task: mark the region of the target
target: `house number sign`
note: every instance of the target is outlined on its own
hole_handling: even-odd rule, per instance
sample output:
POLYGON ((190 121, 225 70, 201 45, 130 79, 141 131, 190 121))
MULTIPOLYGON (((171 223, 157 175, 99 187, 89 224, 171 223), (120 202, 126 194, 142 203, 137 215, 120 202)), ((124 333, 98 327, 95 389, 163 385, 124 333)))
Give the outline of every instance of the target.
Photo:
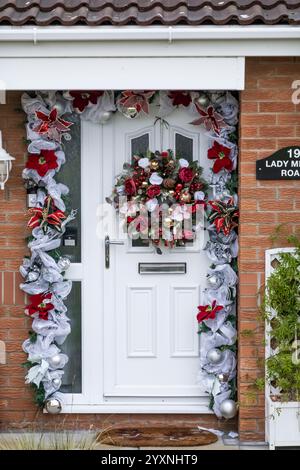
POLYGON ((289 146, 281 149, 277 151, 270 156, 256 161, 256 178, 260 180, 296 180, 300 179, 300 147, 296 146, 289 146))

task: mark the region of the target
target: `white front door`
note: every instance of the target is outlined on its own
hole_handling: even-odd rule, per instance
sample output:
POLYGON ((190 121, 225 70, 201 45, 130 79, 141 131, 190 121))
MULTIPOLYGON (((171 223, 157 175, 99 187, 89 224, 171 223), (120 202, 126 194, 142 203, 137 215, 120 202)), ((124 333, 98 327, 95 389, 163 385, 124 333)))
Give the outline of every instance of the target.
MULTIPOLYGON (((180 404, 203 402, 197 380, 197 373, 199 366, 199 337, 197 333, 197 307, 201 302, 201 293, 205 285, 205 277, 209 263, 206 255, 199 243, 194 246, 174 249, 158 255, 151 246, 143 246, 137 241, 126 240, 124 245, 110 245, 110 267, 102 266, 104 283, 104 371, 103 392, 105 402, 138 402, 146 399, 151 402, 165 403, 169 400, 180 404), (165 268, 159 263, 179 263, 179 268, 183 268, 185 272, 173 274, 161 272, 142 274, 143 263, 154 263, 154 271, 165 268)), ((207 138, 202 128, 188 124, 193 119, 184 109, 177 109, 167 118, 167 122, 156 121, 154 108, 154 114, 130 120, 118 113, 106 124, 102 127, 102 150, 103 166, 99 181, 103 189, 102 200, 111 193, 115 177, 121 170, 124 162, 130 162, 133 154, 146 151, 149 147, 152 150, 162 150, 170 148, 182 157, 192 160, 198 160, 201 166, 207 169, 207 138)), ((174 266, 167 264, 167 269, 174 266)))

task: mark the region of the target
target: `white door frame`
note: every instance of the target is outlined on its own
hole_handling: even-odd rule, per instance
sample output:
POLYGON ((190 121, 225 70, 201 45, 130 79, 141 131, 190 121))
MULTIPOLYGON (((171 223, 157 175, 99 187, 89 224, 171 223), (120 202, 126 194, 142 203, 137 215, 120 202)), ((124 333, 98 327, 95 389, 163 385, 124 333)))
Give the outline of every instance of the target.
POLYGON ((117 396, 113 401, 111 397, 107 403, 103 394, 103 373, 104 367, 103 356, 104 350, 103 307, 105 294, 103 290, 104 240, 99 238, 96 234, 101 232, 97 208, 103 196, 101 193, 102 189, 99 185, 99 175, 103 175, 102 167, 104 158, 102 144, 102 127, 82 120, 81 125, 81 198, 82 242, 82 263, 73 263, 67 273, 67 278, 76 281, 82 281, 82 394, 76 394, 66 393, 64 397, 63 412, 70 413, 212 413, 208 406, 208 397, 198 397, 190 400, 190 404, 182 404, 179 399, 175 398, 162 399, 159 403, 154 399, 143 397, 133 404, 131 397, 126 398, 122 397, 122 402, 117 396), (91 270, 90 260, 99 260, 99 269, 91 270))

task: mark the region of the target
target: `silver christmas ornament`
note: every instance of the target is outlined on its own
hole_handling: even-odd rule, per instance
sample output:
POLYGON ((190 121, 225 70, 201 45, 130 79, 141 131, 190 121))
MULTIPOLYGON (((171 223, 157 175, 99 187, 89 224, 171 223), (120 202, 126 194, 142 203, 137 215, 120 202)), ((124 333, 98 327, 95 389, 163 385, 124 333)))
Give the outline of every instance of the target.
POLYGON ((62 383, 61 379, 59 378, 54 378, 52 382, 54 387, 58 389, 59 389, 62 383))
POLYGON ((30 271, 27 276, 27 280, 28 282, 32 282, 36 281, 39 277, 39 272, 35 271, 30 271))
POLYGON ((57 263, 58 266, 61 271, 65 272, 70 266, 71 262, 69 258, 65 257, 61 256, 63 257, 60 257, 57 263))
POLYGON ((234 417, 236 415, 237 411, 237 407, 236 402, 230 399, 225 399, 220 405, 220 411, 222 415, 225 419, 230 419, 234 417))
POLYGON ((59 354, 57 354, 53 356, 48 359, 49 366, 53 368, 55 368, 59 366, 61 361, 61 358, 59 354))
POLYGON ((207 279, 207 283, 210 288, 216 289, 220 287, 222 281, 219 276, 215 275, 217 274, 211 274, 213 275, 209 275, 207 279))
POLYGON ((102 124, 106 123, 111 117, 112 116, 112 112, 110 111, 104 111, 101 117, 100 122, 102 124))
POLYGON ((50 398, 48 399, 47 399, 44 406, 46 411, 50 414, 58 414, 62 411, 62 407, 61 403, 58 399, 54 398, 50 398))
POLYGON ((216 348, 211 348, 207 353, 206 357, 208 361, 212 364, 218 364, 222 361, 223 357, 223 352, 216 348))
POLYGON ((198 98, 196 98, 197 105, 198 103, 200 106, 205 108, 208 107, 210 101, 207 95, 203 93, 201 94, 200 94, 198 98))

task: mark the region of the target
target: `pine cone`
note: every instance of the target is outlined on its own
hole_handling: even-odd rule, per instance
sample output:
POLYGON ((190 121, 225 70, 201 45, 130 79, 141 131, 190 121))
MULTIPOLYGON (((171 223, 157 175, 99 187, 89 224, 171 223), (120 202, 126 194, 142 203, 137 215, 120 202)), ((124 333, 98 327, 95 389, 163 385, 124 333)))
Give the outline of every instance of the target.
POLYGON ((176 183, 174 179, 170 178, 165 178, 163 182, 163 186, 167 189, 171 189, 174 188, 175 184, 176 183))

